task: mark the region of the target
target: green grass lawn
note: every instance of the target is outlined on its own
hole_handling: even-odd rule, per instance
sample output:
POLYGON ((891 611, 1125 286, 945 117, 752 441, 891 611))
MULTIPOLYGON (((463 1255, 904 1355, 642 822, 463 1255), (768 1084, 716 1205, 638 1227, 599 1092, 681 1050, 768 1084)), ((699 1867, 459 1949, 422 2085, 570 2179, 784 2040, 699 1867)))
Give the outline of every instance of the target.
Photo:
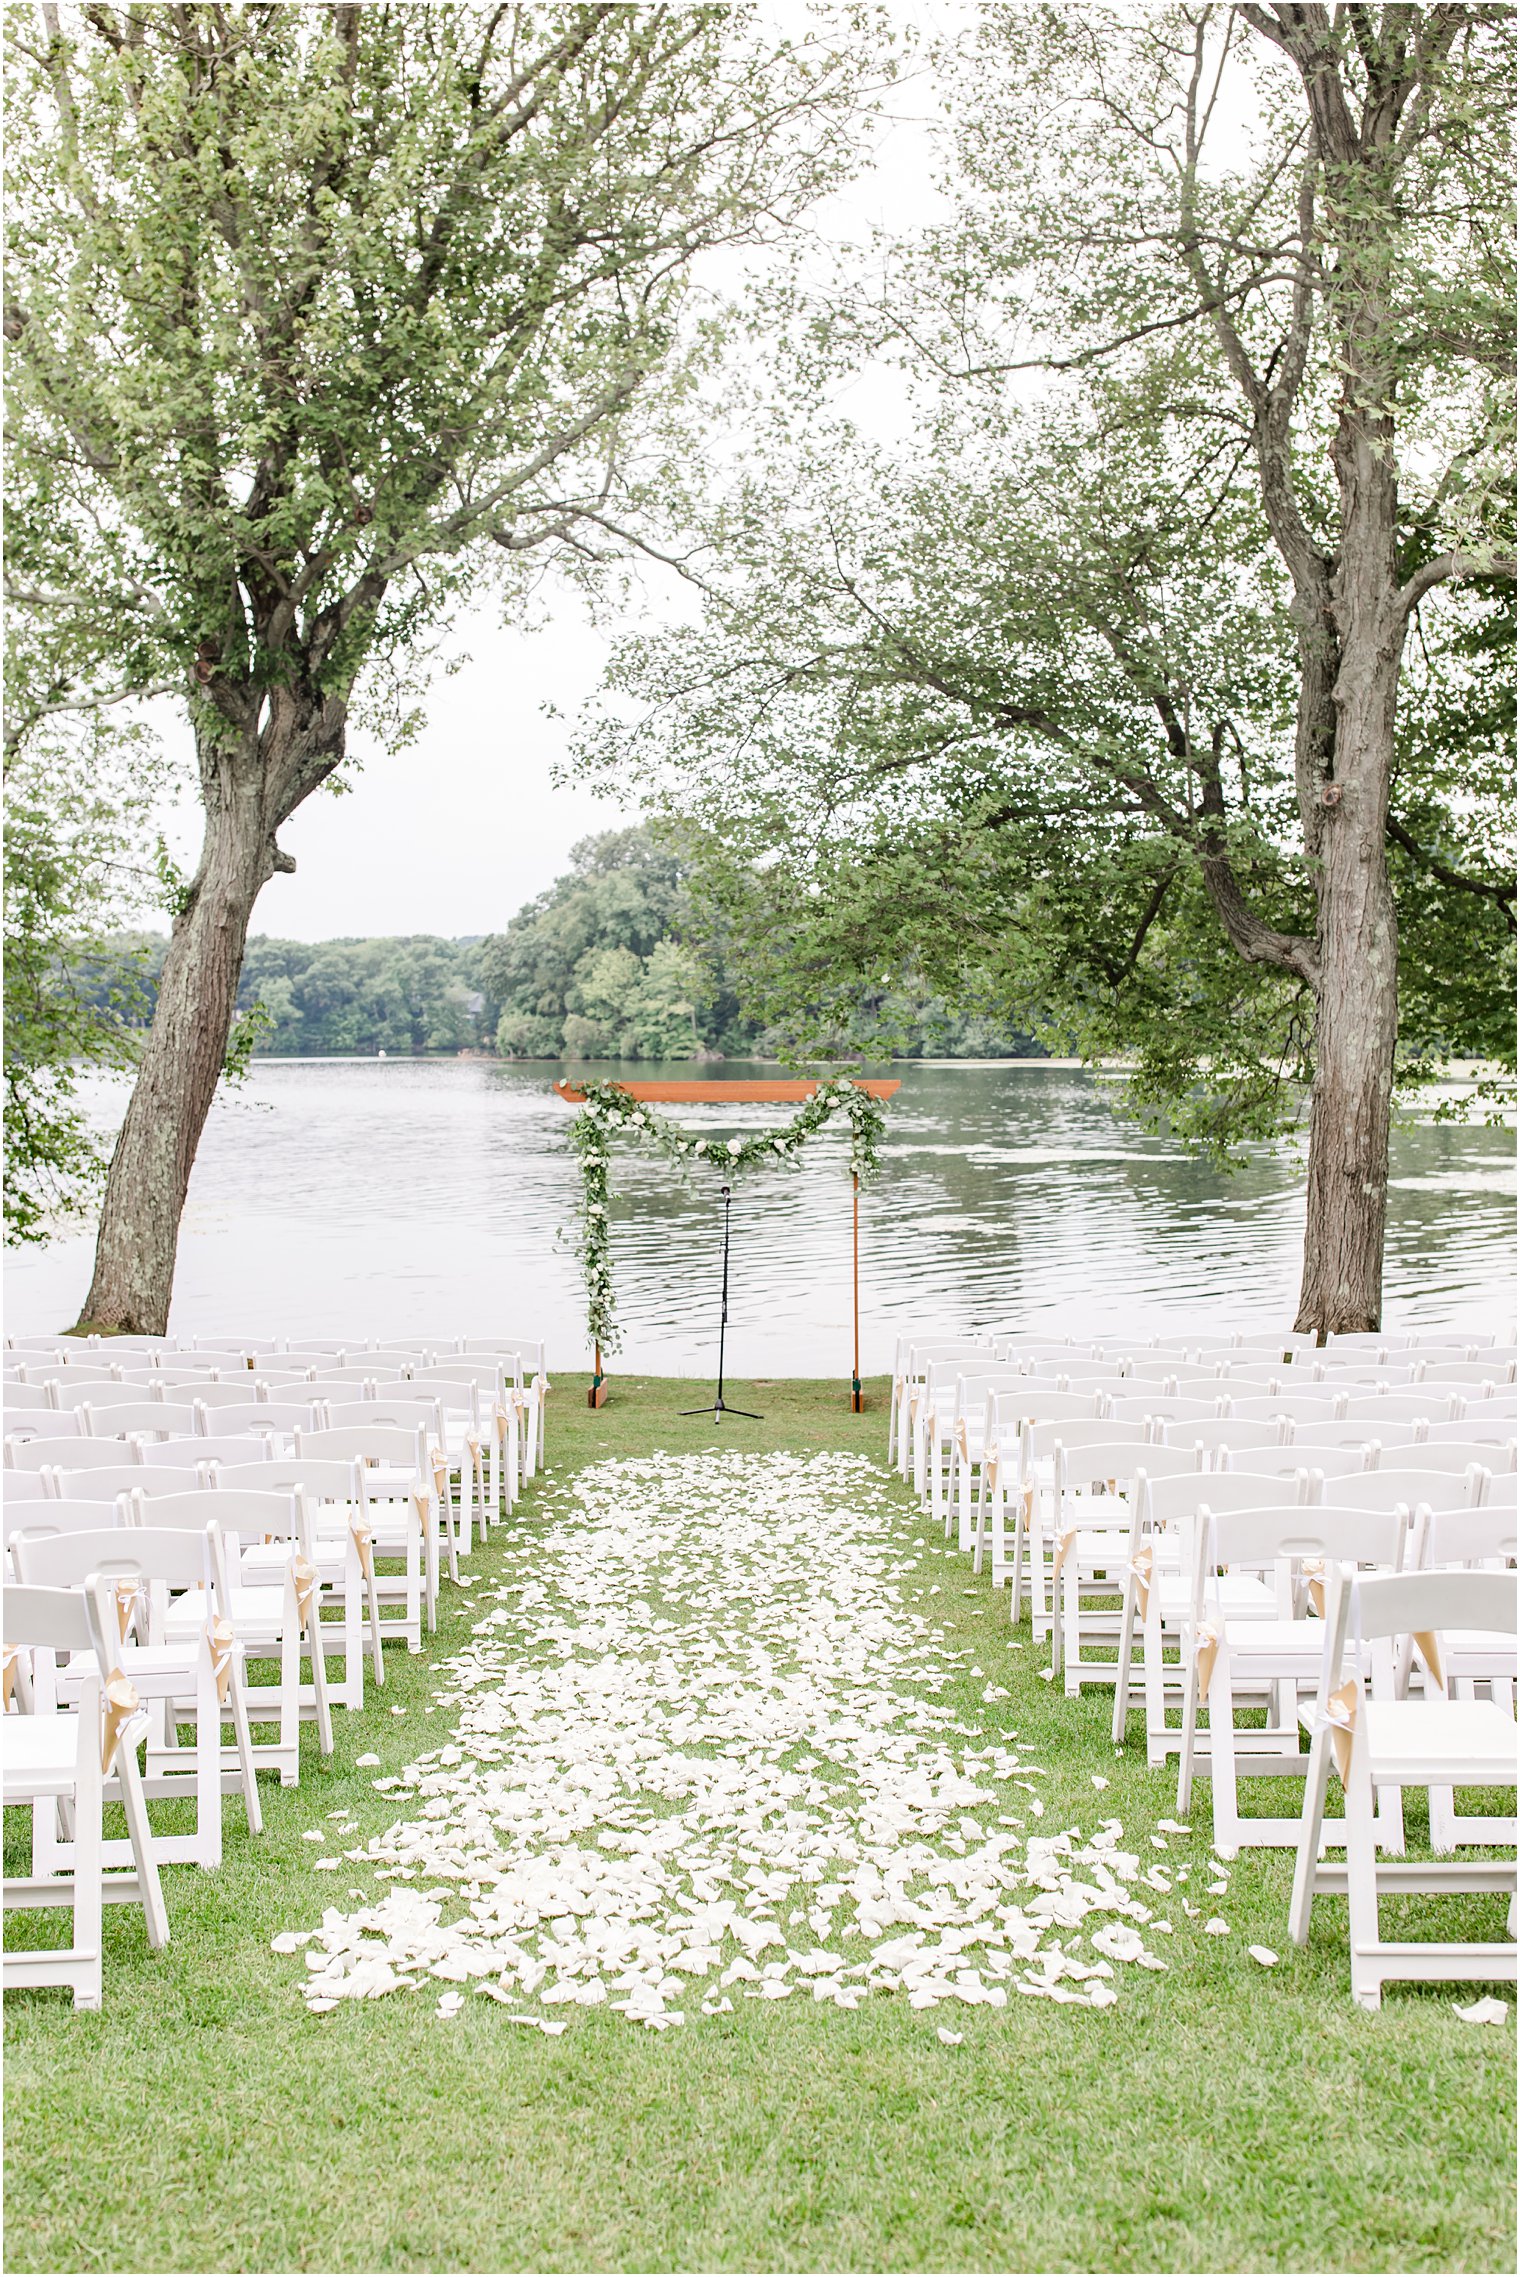
MULTIPOLYGON (((422 1660, 387 1654, 388 1683, 360 1719, 338 1714, 336 1757, 322 1765, 308 1731, 300 1790, 265 1785, 266 1836, 250 1840, 229 1804, 227 1862, 216 1877, 177 1867, 165 1874, 174 1941, 154 1956, 131 1909, 108 1911, 104 2013, 77 2016, 59 1991, 6 1999, 7 2265, 14 2270, 1513 2269, 1514 2029, 1464 2026, 1449 2005, 1462 1988, 1393 1988, 1377 2017, 1351 2005, 1341 1908, 1321 1900, 1311 1947, 1295 1954, 1285 1934, 1291 1854, 1243 1856, 1230 1881, 1228 1938, 1194 1939, 1167 1974, 1125 1971, 1118 2006, 1098 2012, 1031 1999, 952 2012, 963 2045, 939 2042, 945 2015, 879 1996, 852 2014, 799 2001, 753 2004, 658 2035, 602 2011, 580 2011, 562 2038, 511 2028, 486 2000, 443 2025, 426 1990, 307 2015, 298 1965, 270 1954, 269 1939, 344 1898, 313 1870, 303 1830, 346 1807, 368 1837, 396 1814, 370 1783, 445 1738, 428 1667, 467 1638, 471 1621, 446 1586, 438 1636, 422 1660), (1246 1957, 1253 1940, 1282 1954, 1270 1973, 1246 1957), (372 1749, 381 1772, 350 1766, 372 1749)), ((1115 1761, 1104 1695, 1069 1702, 1039 1680, 1040 1652, 1007 1653, 1007 1606, 931 1541, 920 1554, 959 1642, 1000 1660, 1006 1715, 1048 1766, 1049 1828, 1095 1817, 1091 1772, 1109 1775, 1101 1809, 1141 1826, 1173 1810, 1175 1775, 1147 1770, 1139 1738, 1115 1761)), ((590 1413, 568 1378, 550 1406, 553 1476, 598 1457, 712 1445, 711 1418, 677 1419, 703 1388, 676 1380, 618 1379, 609 1406, 590 1413)), ((859 1418, 833 1383, 736 1385, 764 1422, 724 1424, 725 1445, 883 1451, 882 1385, 859 1418)), ((969 1673, 938 1696, 993 1724, 969 1673)), ((1177 1856, 1206 1858, 1207 1786, 1177 1856)), ((1502 1904, 1469 1900, 1477 1934, 1502 1934, 1502 1904)), ((896 1490, 907 1541, 927 1532, 909 1496, 896 1490)), ((503 1534, 473 1561, 489 1578, 503 1534)), ((513 1526, 535 1526, 534 1491, 513 1526)))

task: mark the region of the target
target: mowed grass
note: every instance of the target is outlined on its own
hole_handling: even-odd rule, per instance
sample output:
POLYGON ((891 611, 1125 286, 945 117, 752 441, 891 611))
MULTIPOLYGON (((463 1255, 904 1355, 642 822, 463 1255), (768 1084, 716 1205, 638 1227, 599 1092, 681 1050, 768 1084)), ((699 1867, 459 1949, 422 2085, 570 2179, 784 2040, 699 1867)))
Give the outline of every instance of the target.
MULTIPOLYGON (((466 1636, 470 1618, 446 1587, 438 1636, 422 1661, 388 1653, 388 1682, 360 1719, 338 1715, 336 1757, 323 1766, 308 1735, 300 1790, 265 1785, 266 1836, 251 1841, 228 1804, 228 1859, 219 1875, 167 1871, 172 1946, 153 1956, 130 1909, 108 1912, 104 2013, 75 2016, 61 1992, 7 1998, 7 2266, 15 2270, 1511 2270, 1514 2266, 1514 2031, 1461 2024, 1442 1989, 1393 1989, 1376 2017, 1350 2003, 1341 1906, 1324 1900, 1305 1954, 1286 1941, 1290 1855, 1243 1857, 1220 1904, 1233 1934, 1157 1940, 1174 1960, 1166 1975, 1120 1969, 1120 2004, 1099 2013, 1037 2000, 913 2013, 900 1997, 875 1997, 853 2014, 803 2001, 736 2003, 736 2013, 653 2035, 603 2011, 580 2011, 557 2040, 512 2025, 482 1999, 445 2024, 425 1991, 309 2017, 297 1993, 301 1964, 270 1954, 273 1933, 312 1924, 365 1870, 317 1876, 301 1832, 346 1807, 368 1837, 395 1815, 370 1782, 445 1739, 428 1668, 466 1636), (1269 1973, 1246 1956, 1253 1940, 1283 1956, 1269 1973)), ((1039 1744, 1049 1831, 1115 1814, 1140 1836, 1174 1808, 1173 1776, 1146 1770, 1137 1734, 1117 1761, 1104 1696, 1069 1703, 1038 1678, 1042 1652, 1010 1649, 1006 1606, 936 1544, 908 1495, 892 1487, 942 1613, 1013 1698, 987 1710, 981 1676, 938 1695, 993 1731, 999 1717, 1039 1744)), ((710 1447, 712 1417, 678 1418, 704 1388, 683 1380, 617 1379, 609 1406, 593 1414, 569 1377, 550 1403, 552 1477, 609 1454, 710 1447)), ((859 1418, 835 1384, 789 1381, 732 1388, 764 1421, 723 1424, 725 1446, 857 1449, 880 1458, 886 1434, 881 1383, 859 1418)), ((1207 1787, 1189 1840, 1174 1838, 1168 1862, 1206 1859, 1207 1787)), ((1502 1935, 1502 1904, 1468 1901, 1469 1934, 1502 1935)), ((491 1575, 502 1534, 473 1563, 491 1575)), ((536 1489, 513 1523, 534 1528, 536 1489)))

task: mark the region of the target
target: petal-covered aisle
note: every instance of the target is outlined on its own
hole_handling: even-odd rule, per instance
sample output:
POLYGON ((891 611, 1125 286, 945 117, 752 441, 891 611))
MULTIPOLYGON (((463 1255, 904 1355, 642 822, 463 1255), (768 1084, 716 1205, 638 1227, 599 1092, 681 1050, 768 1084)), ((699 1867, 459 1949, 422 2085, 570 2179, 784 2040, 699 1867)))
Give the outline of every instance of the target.
POLYGON ((720 1452, 600 1461, 545 1494, 545 1522, 508 1552, 501 1578, 477 1594, 472 1644, 440 1667, 436 1713, 454 1720, 448 1740, 377 1785, 400 1813, 380 1836, 313 1865, 375 1886, 274 1940, 277 1952, 304 1952, 310 2008, 430 1986, 443 2018, 482 1995, 501 2004, 502 2019, 558 2033, 578 2007, 601 2006, 652 2029, 695 2024, 738 2001, 802 1998, 847 2008, 879 1995, 927 2008, 1034 1997, 1109 2006, 1128 1966, 1166 1967, 1196 1914, 1156 1855, 1166 1836, 1096 1816, 1056 1831, 1047 1817, 1047 1775, 1019 1733, 1003 1669, 949 1644, 884 1476, 859 1455, 720 1452), (936 1695, 966 1673, 982 1678, 983 1721, 965 1721, 936 1695), (1182 1911, 1178 1936, 1158 1908, 1182 1911))

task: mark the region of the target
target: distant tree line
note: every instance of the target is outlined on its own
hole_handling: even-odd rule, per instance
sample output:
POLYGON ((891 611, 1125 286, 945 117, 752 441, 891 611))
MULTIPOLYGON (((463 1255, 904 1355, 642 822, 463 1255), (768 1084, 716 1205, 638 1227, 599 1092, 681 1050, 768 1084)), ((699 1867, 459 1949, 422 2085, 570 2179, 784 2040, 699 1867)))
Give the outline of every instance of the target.
MULTIPOLYGON (((680 858, 640 827, 590 837, 572 850, 572 868, 492 936, 449 939, 426 935, 343 938, 312 944, 256 934, 248 943, 237 1004, 256 1054, 284 1056, 420 1056, 474 1051, 524 1059, 603 1058, 666 1060, 778 1055, 790 1042, 786 1033, 747 1017, 723 945, 695 909, 680 858)), ((837 1048, 911 1057, 1019 1057, 1039 1051, 1029 1039, 988 1018, 952 1013, 910 975, 891 982, 873 974, 837 1026, 837 1048)), ((74 987, 135 1027, 151 1021, 167 940, 152 933, 119 933, 74 976, 74 987)))

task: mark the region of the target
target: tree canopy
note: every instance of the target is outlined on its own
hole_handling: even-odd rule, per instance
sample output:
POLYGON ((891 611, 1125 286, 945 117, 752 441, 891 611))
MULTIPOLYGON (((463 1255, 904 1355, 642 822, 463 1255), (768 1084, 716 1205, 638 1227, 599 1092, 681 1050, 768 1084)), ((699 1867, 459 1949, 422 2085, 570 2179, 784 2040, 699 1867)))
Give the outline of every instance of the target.
POLYGON ((1483 9, 1198 8, 987 8, 946 66, 953 129, 948 214, 823 293, 810 281, 771 320, 778 351, 742 470, 697 503, 708 538, 701 623, 624 641, 582 755, 591 771, 631 767, 698 836, 704 874, 755 966, 757 1008, 821 1039, 864 973, 918 959, 933 984, 1084 1055, 1135 1054, 1131 1101, 1218 1150, 1292 1124, 1324 1058, 1329 851, 1346 813, 1370 822, 1396 898, 1405 1072, 1467 1054, 1513 1062, 1513 582, 1508 550, 1513 308, 1508 160, 1513 63, 1506 26, 1483 9), (1364 447, 1406 470, 1386 538, 1387 627, 1364 633, 1348 581, 1381 540, 1346 524, 1345 454, 1364 447), (910 377, 911 432, 901 445, 871 444, 818 405, 866 355, 895 357, 910 377), (1398 659, 1411 623, 1386 753, 1346 738, 1363 639, 1398 659), (1298 81, 1312 51, 1356 117, 1343 148, 1298 81))

